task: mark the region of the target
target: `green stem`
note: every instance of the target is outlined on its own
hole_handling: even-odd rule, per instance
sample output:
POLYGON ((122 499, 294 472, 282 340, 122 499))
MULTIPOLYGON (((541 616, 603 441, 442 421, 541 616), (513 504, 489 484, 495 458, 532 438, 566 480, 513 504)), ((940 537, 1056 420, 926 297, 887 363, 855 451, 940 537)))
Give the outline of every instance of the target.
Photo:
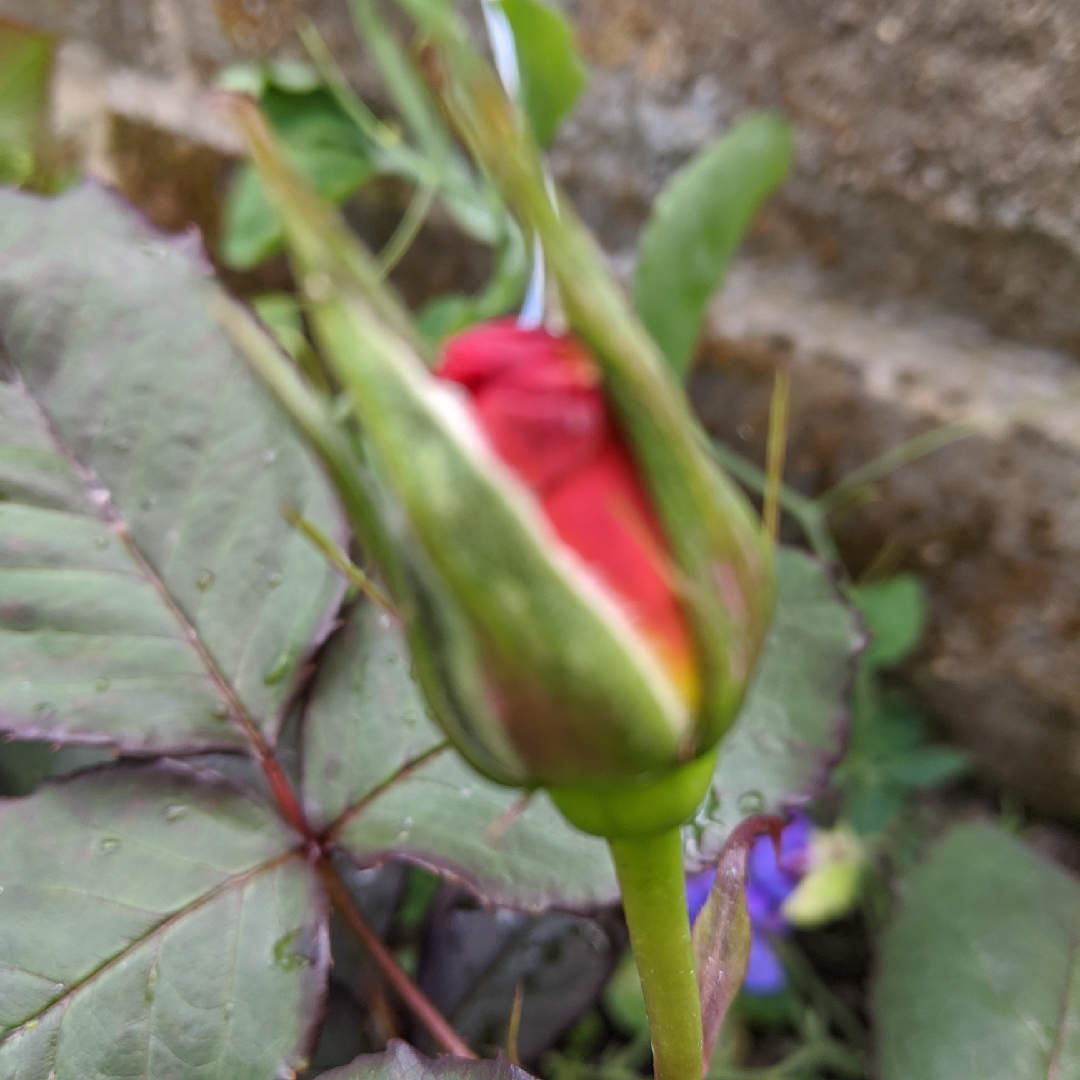
POLYGON ((703 1069, 702 1023, 686 902, 680 829, 674 828, 660 834, 609 840, 621 889, 623 904, 646 1003, 653 1049, 655 1080, 701 1080, 703 1069))

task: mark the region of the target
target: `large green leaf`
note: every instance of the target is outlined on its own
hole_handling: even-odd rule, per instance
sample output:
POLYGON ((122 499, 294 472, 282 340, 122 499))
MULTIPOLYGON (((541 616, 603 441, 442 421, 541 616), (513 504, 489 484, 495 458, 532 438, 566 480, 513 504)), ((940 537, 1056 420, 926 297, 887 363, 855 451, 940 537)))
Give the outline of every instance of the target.
POLYGON ((881 1080, 1065 1080, 1080 1075, 1080 882, 1004 833, 986 826, 959 826, 946 836, 904 884, 899 913, 883 940, 873 1001, 881 1080))
POLYGON ((530 1075, 501 1056, 495 1061, 473 1061, 444 1057, 428 1059, 400 1040, 392 1040, 387 1051, 381 1054, 361 1056, 349 1065, 323 1074, 324 1080, 531 1080, 530 1075))
POLYGON ((779 812, 808 801, 822 790, 830 768, 843 750, 847 716, 846 698, 853 677, 855 657, 864 640, 854 612, 841 597, 829 573, 819 561, 793 549, 779 549, 777 563, 779 597, 763 653, 741 713, 722 744, 710 794, 686 833, 690 863, 696 867, 717 861, 726 838, 740 821, 754 814, 779 812))
POLYGON ((681 378, 688 370, 708 302, 723 281, 735 251, 759 206, 785 181, 791 168, 792 138, 790 127, 776 115, 761 113, 744 120, 680 169, 660 194, 642 231, 632 291, 636 310, 671 365, 681 378))
POLYGON ((137 1080, 273 1080, 299 1064, 310 1043, 323 996, 329 959, 325 902, 299 841, 270 813, 236 791, 218 775, 169 762, 101 770, 51 784, 25 799, 0 801, 0 1076, 5 1080, 79 1080, 120 1076, 137 1080))
POLYGON ((561 12, 542 0, 501 0, 501 6, 513 30, 520 75, 521 103, 539 145, 544 148, 551 143, 563 119, 573 107, 587 80, 586 70, 575 48, 573 28, 561 12))
POLYGON ((409 675, 410 657, 397 621, 364 602, 352 612, 344 630, 328 647, 305 723, 303 741, 305 807, 314 822, 331 826, 336 840, 353 859, 372 864, 392 854, 458 877, 489 901, 536 911, 551 905, 580 908, 613 901, 618 893, 605 843, 576 831, 560 817, 544 793, 536 794, 519 818, 511 814, 521 792, 496 785, 476 774, 448 745, 426 710, 421 694, 409 675))
POLYGON ((264 389, 204 310, 210 287, 198 258, 183 243, 158 236, 106 191, 88 185, 53 201, 0 191, 0 349, 14 375, 0 384, 0 726, 22 738, 105 742, 139 753, 240 745, 242 735, 227 719, 240 708, 272 735, 301 663, 327 626, 341 587, 319 554, 281 518, 282 503, 289 503, 339 537, 343 527, 328 485, 264 389))

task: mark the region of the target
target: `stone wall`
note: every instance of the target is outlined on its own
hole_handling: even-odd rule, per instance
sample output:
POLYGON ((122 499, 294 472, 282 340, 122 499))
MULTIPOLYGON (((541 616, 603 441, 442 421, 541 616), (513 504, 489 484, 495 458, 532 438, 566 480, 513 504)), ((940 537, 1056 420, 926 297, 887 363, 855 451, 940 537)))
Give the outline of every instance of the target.
MULTIPOLYGON (((806 492, 818 492, 890 446, 947 421, 973 421, 981 433, 894 473, 878 487, 878 499, 835 522, 852 567, 915 568, 930 580, 934 596, 933 630, 910 675, 952 738, 971 749, 984 772, 1046 811, 1080 818, 1080 376, 1073 357, 1080 342, 1080 5, 1064 0, 565 0, 594 71, 585 99, 554 150, 553 166, 622 268, 630 264, 637 229, 654 193, 685 158, 748 107, 777 107, 797 124, 798 175, 760 219, 727 288, 714 307, 694 388, 696 404, 713 430, 754 457, 761 454, 769 387, 776 363, 791 363, 794 381, 790 480, 806 492), (1006 425, 1011 409, 1032 398, 1055 406, 1006 425)), ((167 156, 201 161, 202 189, 213 189, 237 144, 208 111, 201 88, 215 69, 233 57, 281 46, 297 11, 313 15, 352 76, 368 90, 370 77, 348 29, 343 0, 220 0, 225 29, 211 0, 0 0, 0 11, 68 34, 58 106, 68 128, 82 132, 97 167, 169 225, 192 215, 212 231, 212 212, 169 184, 186 170, 167 156), (148 165, 130 125, 173 135, 173 152, 158 145, 148 165)))

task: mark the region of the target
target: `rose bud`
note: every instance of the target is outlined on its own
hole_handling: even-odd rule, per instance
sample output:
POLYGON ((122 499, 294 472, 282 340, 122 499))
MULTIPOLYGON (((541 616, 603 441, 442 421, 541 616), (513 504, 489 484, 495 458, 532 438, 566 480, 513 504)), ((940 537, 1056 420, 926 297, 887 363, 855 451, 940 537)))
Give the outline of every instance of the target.
POLYGON ((322 407, 282 399, 327 462, 357 531, 403 616, 416 673, 433 714, 460 752, 478 769, 501 783, 548 789, 560 809, 580 828, 610 837, 669 829, 693 813, 712 775, 716 744, 736 713, 756 658, 771 603, 771 558, 751 509, 712 463, 684 403, 659 368, 641 368, 632 353, 590 351, 575 337, 558 337, 501 322, 474 329, 449 342, 441 359, 429 356, 400 303, 382 282, 373 258, 291 170, 253 109, 237 105, 256 163, 281 216, 310 325, 343 398, 336 414, 348 422, 334 434, 316 415, 322 407), (332 449, 344 437, 351 450, 332 449))

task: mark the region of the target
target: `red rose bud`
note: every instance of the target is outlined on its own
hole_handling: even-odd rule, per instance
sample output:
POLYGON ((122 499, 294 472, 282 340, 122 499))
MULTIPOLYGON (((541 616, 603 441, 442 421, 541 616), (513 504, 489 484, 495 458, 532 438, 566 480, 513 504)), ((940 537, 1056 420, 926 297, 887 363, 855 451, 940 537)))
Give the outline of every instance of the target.
MULTIPOLYGON (((685 819, 711 774, 713 737, 701 728, 700 641, 696 607, 693 638, 682 612, 668 549, 627 448, 609 416, 592 359, 576 341, 499 324, 477 329, 450 343, 441 378, 432 376, 402 308, 382 288, 374 261, 295 175, 249 109, 243 116, 260 173, 279 210, 318 344, 351 410, 347 436, 324 409, 273 374, 279 397, 318 448, 402 615, 417 678, 432 712, 458 750, 478 769, 500 783, 549 789, 560 808, 600 791, 604 809, 614 788, 622 791, 650 831, 685 819), (650 810, 638 796, 648 786, 661 785, 664 807, 650 810), (686 795, 685 770, 694 774, 686 795)), ((662 490, 684 487, 680 473, 671 472, 662 490)))
POLYGON ((613 422, 600 386, 600 372, 584 345, 575 338, 520 328, 510 319, 474 327, 448 341, 437 375, 466 388, 478 423, 497 455, 537 498, 556 534, 583 562, 608 591, 660 661, 691 711, 697 709, 700 693, 695 646, 674 587, 676 572, 666 541, 627 446, 613 422))

